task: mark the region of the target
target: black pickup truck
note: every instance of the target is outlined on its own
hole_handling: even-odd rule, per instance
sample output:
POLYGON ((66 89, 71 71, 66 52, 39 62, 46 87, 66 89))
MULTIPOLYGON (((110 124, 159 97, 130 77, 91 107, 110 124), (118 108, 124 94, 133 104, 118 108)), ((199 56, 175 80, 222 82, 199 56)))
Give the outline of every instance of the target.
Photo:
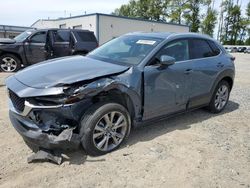
POLYGON ((84 55, 96 48, 98 45, 96 38, 93 32, 87 30, 69 29, 44 29, 40 30, 32 29, 33 30, 28 30, 22 33, 13 39, 0 39, 0 71, 5 72, 13 72, 18 71, 21 67, 25 67, 45 60, 60 57, 74 55, 84 55))

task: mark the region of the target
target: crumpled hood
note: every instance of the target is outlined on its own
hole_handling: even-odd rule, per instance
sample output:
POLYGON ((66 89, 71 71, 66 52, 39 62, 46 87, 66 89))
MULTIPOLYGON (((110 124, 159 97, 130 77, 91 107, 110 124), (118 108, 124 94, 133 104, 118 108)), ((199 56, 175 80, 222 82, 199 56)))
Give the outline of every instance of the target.
POLYGON ((88 57, 78 56, 68 57, 60 58, 43 62, 29 67, 19 72, 14 75, 17 80, 26 85, 33 88, 47 88, 69 84, 75 83, 76 82, 94 79, 96 78, 110 75, 120 73, 127 70, 129 67, 114 64, 101 61, 93 59, 88 57))
POLYGON ((13 44, 17 42, 13 39, 5 38, 0 38, 0 43, 3 44, 13 44))

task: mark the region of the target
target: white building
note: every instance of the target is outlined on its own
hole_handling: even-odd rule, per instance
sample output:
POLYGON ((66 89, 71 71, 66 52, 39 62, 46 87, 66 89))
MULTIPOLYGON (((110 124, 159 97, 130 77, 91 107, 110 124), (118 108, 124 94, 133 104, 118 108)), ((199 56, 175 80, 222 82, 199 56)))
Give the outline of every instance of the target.
POLYGON ((100 44, 102 44, 110 39, 115 38, 126 33, 138 31, 153 32, 189 32, 189 27, 185 25, 181 25, 177 24, 162 22, 151 21, 142 19, 124 17, 112 15, 96 13, 94 14, 83 15, 77 16, 64 18, 54 19, 41 19, 32 24, 31 27, 38 28, 70 28, 91 30, 95 33, 96 37, 100 44))

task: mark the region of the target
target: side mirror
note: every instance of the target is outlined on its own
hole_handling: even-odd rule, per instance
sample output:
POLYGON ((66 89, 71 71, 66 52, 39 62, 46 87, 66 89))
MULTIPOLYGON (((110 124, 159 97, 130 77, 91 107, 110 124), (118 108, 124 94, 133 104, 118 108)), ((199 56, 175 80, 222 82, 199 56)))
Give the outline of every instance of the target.
POLYGON ((160 58, 160 64, 169 66, 174 64, 176 62, 175 58, 172 57, 167 55, 162 55, 160 58))

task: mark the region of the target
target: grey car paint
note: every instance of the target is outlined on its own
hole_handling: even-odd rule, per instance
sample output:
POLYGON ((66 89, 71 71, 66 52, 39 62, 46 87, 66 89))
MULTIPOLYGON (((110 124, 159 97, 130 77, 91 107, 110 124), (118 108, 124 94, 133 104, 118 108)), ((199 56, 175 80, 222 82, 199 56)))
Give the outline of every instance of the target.
MULTIPOLYGON (((20 97, 27 98, 39 96, 50 96, 62 94, 65 88, 82 85, 78 90, 81 101, 71 105, 64 104, 56 109, 49 108, 41 113, 55 113, 61 118, 62 122, 66 117, 74 120, 73 126, 76 126, 84 112, 92 103, 92 99, 102 93, 107 93, 112 90, 115 90, 126 97, 121 99, 127 103, 134 124, 161 118, 179 112, 183 112, 197 107, 206 106, 209 102, 212 96, 214 89, 221 79, 226 78, 231 79, 233 84, 234 74, 234 64, 231 56, 226 53, 222 46, 218 44, 222 53, 215 57, 177 62, 173 65, 166 67, 158 65, 148 65, 148 63, 161 48, 169 42, 178 39, 186 39, 197 38, 209 40, 214 40, 208 37, 195 34, 148 33, 134 33, 133 35, 151 36, 163 39, 163 41, 158 45, 145 57, 141 63, 135 66, 122 66, 108 62, 104 62, 96 60, 90 57, 83 57, 65 58, 49 61, 48 63, 30 67, 8 78, 6 82, 8 89, 14 92, 20 97)), ((16 128, 15 116, 20 116, 10 111, 12 122, 16 128)), ((28 137, 19 132, 26 140, 28 137)), ((30 110, 39 109, 39 105, 30 110)), ((37 144, 42 144, 40 139, 37 144)), ((26 119, 27 117, 20 117, 26 119)), ((54 145, 57 143, 50 143, 54 145)))

